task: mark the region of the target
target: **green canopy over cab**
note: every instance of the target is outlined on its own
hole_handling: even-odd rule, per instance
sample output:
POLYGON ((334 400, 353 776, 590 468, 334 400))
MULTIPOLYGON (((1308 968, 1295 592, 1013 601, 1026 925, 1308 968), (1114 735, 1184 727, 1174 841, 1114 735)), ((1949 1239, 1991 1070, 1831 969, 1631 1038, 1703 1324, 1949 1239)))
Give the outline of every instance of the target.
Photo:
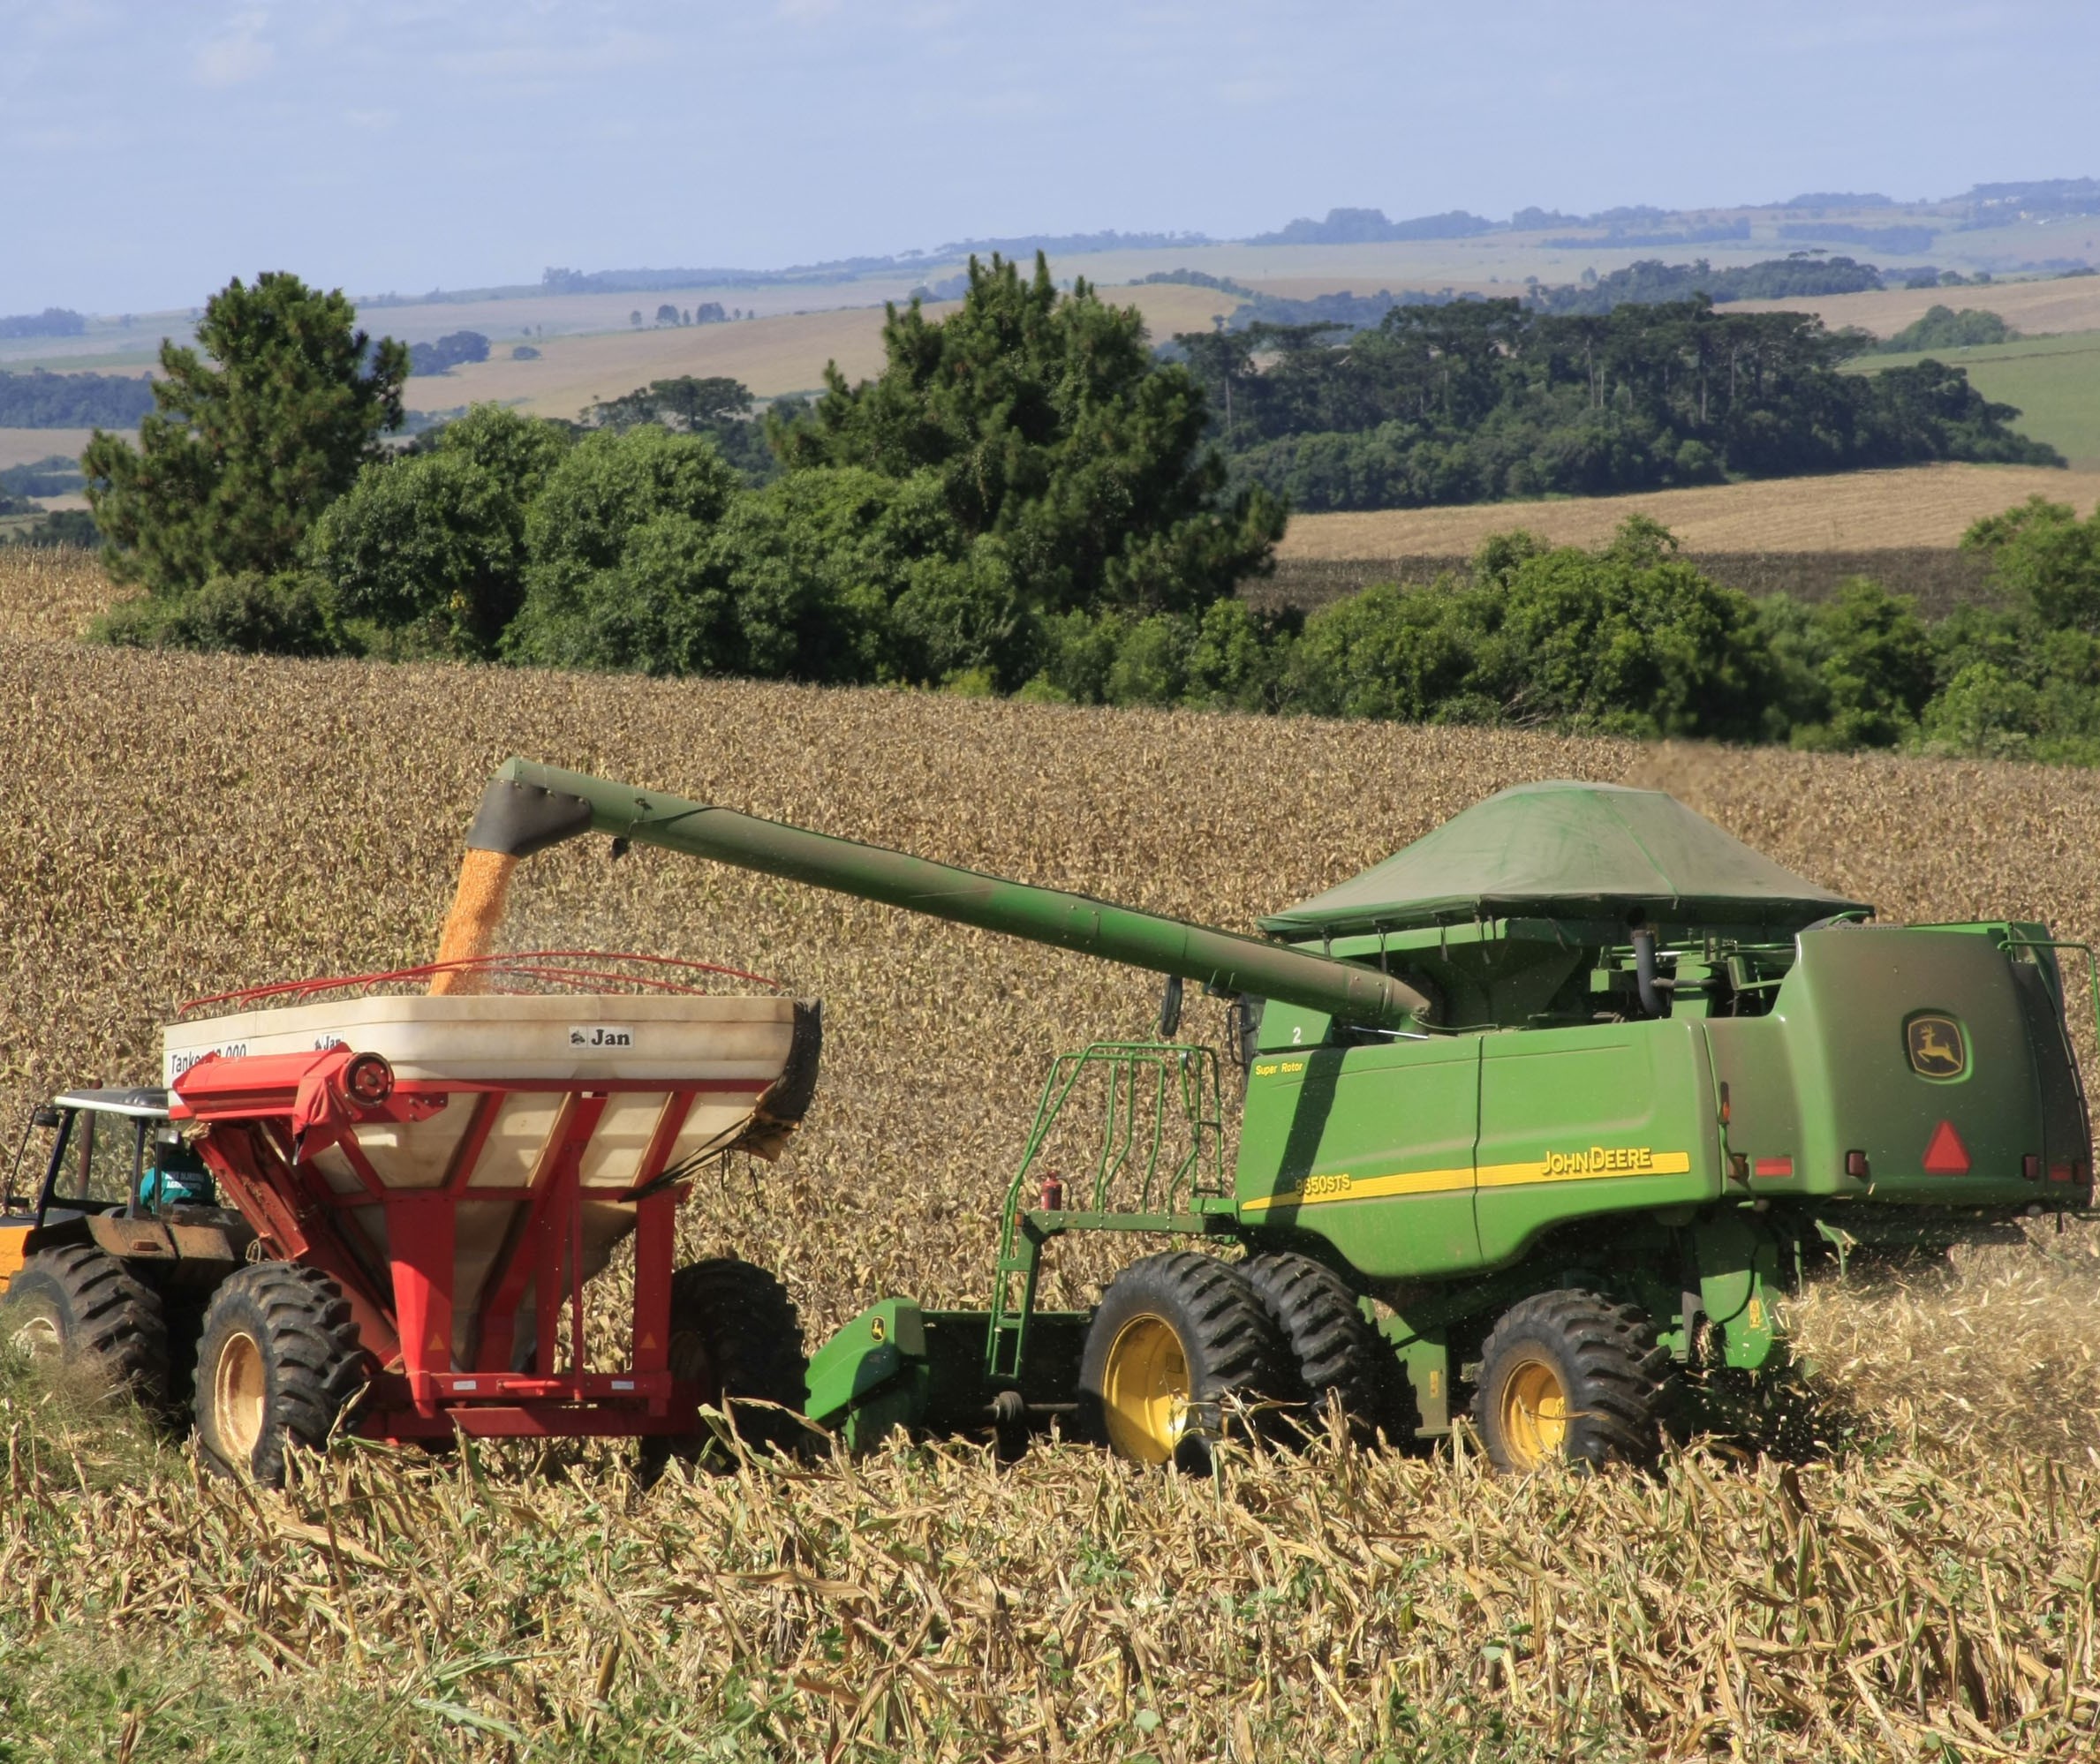
POLYGON ((1356 878, 1260 922, 1264 930, 1282 938, 1336 937, 1496 917, 1623 919, 1637 908, 1651 920, 1683 924, 1761 925, 1793 931, 1836 913, 1864 908, 1779 866, 1661 791, 1555 780, 1515 787, 1485 799, 1356 878))

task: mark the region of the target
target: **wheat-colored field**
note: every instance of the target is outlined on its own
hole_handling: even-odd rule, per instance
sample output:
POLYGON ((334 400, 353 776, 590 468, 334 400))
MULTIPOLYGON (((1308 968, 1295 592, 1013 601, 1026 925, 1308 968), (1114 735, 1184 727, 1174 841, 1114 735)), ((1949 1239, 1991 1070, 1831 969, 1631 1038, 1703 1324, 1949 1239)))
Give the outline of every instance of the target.
POLYGON ((1627 495, 1411 509, 1295 516, 1278 550, 1280 561, 1469 554, 1487 535, 1522 527, 1561 544, 1593 546, 1605 540, 1625 518, 1638 514, 1662 523, 1693 553, 1854 552, 1953 547, 1971 523, 2038 494, 2087 511, 2100 504, 2100 471, 2068 471, 2042 468, 1938 464, 1898 470, 1748 482, 1627 495))
MULTIPOLYGON (((471 1451, 436 1464, 351 1444, 307 1466, 284 1497, 215 1486, 185 1452, 0 1374, 0 1734, 28 1756, 441 1759, 694 1758, 2089 1759, 2100 1739, 2100 1371, 2089 1337, 2100 1263, 2078 1231, 1882 1285, 1815 1293, 1798 1308, 1835 1445, 1797 1464, 1715 1448, 1674 1455, 1658 1474, 1491 1480, 1463 1450, 1425 1458, 1324 1444, 1304 1458, 1234 1462, 1216 1486, 1134 1473, 1089 1448, 1046 1444, 1008 1468, 971 1441, 633 1488, 611 1448, 471 1451)), ((90 558, 0 555, 1 1124, 57 1083, 150 1075, 156 1026, 184 997, 246 983, 406 962, 428 954, 482 780, 515 751, 972 865, 1235 927, 1358 870, 1502 785, 1554 775, 1661 784, 1784 863, 1902 918, 2010 913, 2099 936, 2100 775, 2026 767, 1561 739, 1537 734, 1070 710, 918 694, 89 651, 71 636, 106 592, 90 558)), ((1156 1004, 1152 983, 1115 967, 717 867, 590 841, 533 858, 519 873, 507 934, 517 944, 594 944, 727 961, 826 999, 828 1042, 818 1105, 782 1164, 703 1178, 686 1211, 689 1248, 744 1253, 782 1271, 816 1336, 880 1293, 982 1302, 1001 1195, 1049 1054, 1093 1036, 1141 1032, 1156 1004)), ((1050 1297, 1081 1302, 1100 1267, 1065 1256, 1050 1297)), ((1220 1007, 1192 1001, 1188 1034, 1215 1040, 1220 1007)))
POLYGON ((53 456, 76 459, 94 432, 90 429, 33 429, 0 427, 0 469, 40 462, 53 456))
MULTIPOLYGON (((821 388, 826 362, 835 360, 850 381, 872 376, 882 366, 882 307, 865 305, 695 327, 640 328, 533 341, 542 352, 539 360, 514 360, 512 342, 496 337, 489 361, 461 366, 446 374, 413 378, 405 388, 405 402, 413 410, 437 411, 488 400, 513 403, 534 415, 574 418, 591 402, 615 397, 656 379, 684 375, 723 375, 741 380, 762 398, 821 388)), ((1141 309, 1156 342, 1181 330, 1209 328, 1211 314, 1239 304, 1212 290, 1173 283, 1103 290, 1104 298, 1141 309)), ((956 311, 956 303, 940 303, 926 309, 937 318, 956 311)))
POLYGON ((2078 276, 1920 290, 1892 288, 1877 291, 1770 302, 1740 302, 1727 306, 1727 312, 1809 311, 1818 313, 1832 328, 1854 325, 1885 338, 1919 319, 1934 305, 1997 312, 2017 329, 2030 335, 2100 330, 2100 276, 2078 276))

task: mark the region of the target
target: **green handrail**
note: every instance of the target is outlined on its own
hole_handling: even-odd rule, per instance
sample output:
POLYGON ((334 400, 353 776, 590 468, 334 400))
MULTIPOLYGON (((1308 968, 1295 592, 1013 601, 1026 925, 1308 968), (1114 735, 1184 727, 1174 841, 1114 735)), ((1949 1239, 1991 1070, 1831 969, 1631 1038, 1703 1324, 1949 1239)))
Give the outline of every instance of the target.
POLYGON ((1020 1375, 1045 1239, 1069 1229, 1162 1230, 1192 1209, 1197 1199, 1227 1195, 1220 1077, 1215 1051, 1205 1046, 1140 1042, 1098 1044, 1058 1056, 1045 1085, 1022 1155, 1005 1199, 986 1347, 987 1374, 994 1383, 1013 1383, 1020 1375), (1046 1144, 1080 1085, 1092 1075, 1101 1078, 1104 1088, 1099 1142, 1086 1195, 1054 1210, 1032 1210, 1024 1205, 1030 1180, 1046 1144), (1188 1145, 1161 1178, 1169 1122, 1176 1104, 1188 1145), (1142 1145, 1143 1171, 1134 1174, 1142 1145))

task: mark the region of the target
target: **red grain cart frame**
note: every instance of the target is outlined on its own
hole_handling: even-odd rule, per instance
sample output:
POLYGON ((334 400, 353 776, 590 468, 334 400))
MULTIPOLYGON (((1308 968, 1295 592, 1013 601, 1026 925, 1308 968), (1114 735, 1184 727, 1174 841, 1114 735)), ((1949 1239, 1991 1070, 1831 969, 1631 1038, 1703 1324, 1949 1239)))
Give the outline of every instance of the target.
POLYGON ((227 1195, 260 1236, 265 1254, 322 1270, 344 1290, 371 1362, 371 1383, 354 1430, 389 1442, 475 1436, 677 1436, 700 1431, 701 1386, 675 1378, 668 1361, 676 1207, 690 1185, 669 1161, 698 1096, 740 1092, 755 1103, 767 1086, 761 1080, 416 1081, 398 1088, 384 1059, 338 1045, 312 1053, 233 1058, 208 1054, 174 1080, 171 1117, 206 1127, 194 1142, 227 1195), (632 1180, 622 1192, 592 1191, 592 1202, 632 1205, 636 1243, 633 1310, 624 1371, 586 1372, 582 1161, 611 1097, 619 1092, 661 1093, 666 1098, 632 1180), (361 1126, 412 1125, 456 1106, 473 1112, 435 1187, 389 1187, 356 1136, 361 1126), (505 1100, 524 1092, 560 1098, 526 1187, 469 1187, 505 1100), (468 1315, 457 1315, 457 1229, 463 1203, 512 1202, 512 1213, 468 1315), (518 1371, 517 1316, 528 1288, 533 1296, 531 1370, 518 1371), (348 1193, 330 1183, 314 1160, 336 1147, 358 1180, 348 1193), (383 1208, 385 1249, 350 1216, 383 1208), (555 1370, 563 1306, 570 1317, 568 1367, 555 1370))

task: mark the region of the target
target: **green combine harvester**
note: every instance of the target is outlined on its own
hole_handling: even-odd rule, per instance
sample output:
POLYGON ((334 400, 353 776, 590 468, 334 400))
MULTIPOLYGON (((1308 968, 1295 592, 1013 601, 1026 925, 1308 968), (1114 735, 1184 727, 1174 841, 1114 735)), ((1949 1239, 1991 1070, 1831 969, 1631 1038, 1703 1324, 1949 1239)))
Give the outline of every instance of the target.
POLYGON ((1168 976, 1159 1040, 1095 1044, 1057 1060, 1008 1193, 988 1311, 933 1311, 897 1297, 871 1307, 812 1358, 807 1413, 862 1446, 894 1429, 993 1426, 1012 1445, 1052 1416, 1139 1461, 1204 1467, 1225 1432, 1311 1406, 1338 1413, 1362 1437, 1443 1436, 1463 1399, 1498 1464, 1652 1457, 1687 1366, 1758 1373, 1783 1359, 1779 1301, 1813 1267, 1854 1255, 2003 1237, 2027 1218, 2090 1205, 2089 1119, 2067 1025, 2060 951, 2093 954, 2029 923, 1896 926, 1779 867, 1661 793, 1560 781, 1504 790, 1343 885, 1262 921, 1265 941, 1002 879, 517 759, 491 783, 468 845, 517 858, 587 831, 665 848, 1134 965, 1168 976), (1197 1241, 1129 1262, 1088 1314, 1035 1305, 1045 1248, 1075 1232, 1197 1241), (1220 1055, 1175 1039, 1184 981, 1228 999, 1245 1102, 1229 1169, 1220 1055), (1096 1137, 1090 1167, 1068 1180, 1046 1151, 1083 1113, 1096 1137))

